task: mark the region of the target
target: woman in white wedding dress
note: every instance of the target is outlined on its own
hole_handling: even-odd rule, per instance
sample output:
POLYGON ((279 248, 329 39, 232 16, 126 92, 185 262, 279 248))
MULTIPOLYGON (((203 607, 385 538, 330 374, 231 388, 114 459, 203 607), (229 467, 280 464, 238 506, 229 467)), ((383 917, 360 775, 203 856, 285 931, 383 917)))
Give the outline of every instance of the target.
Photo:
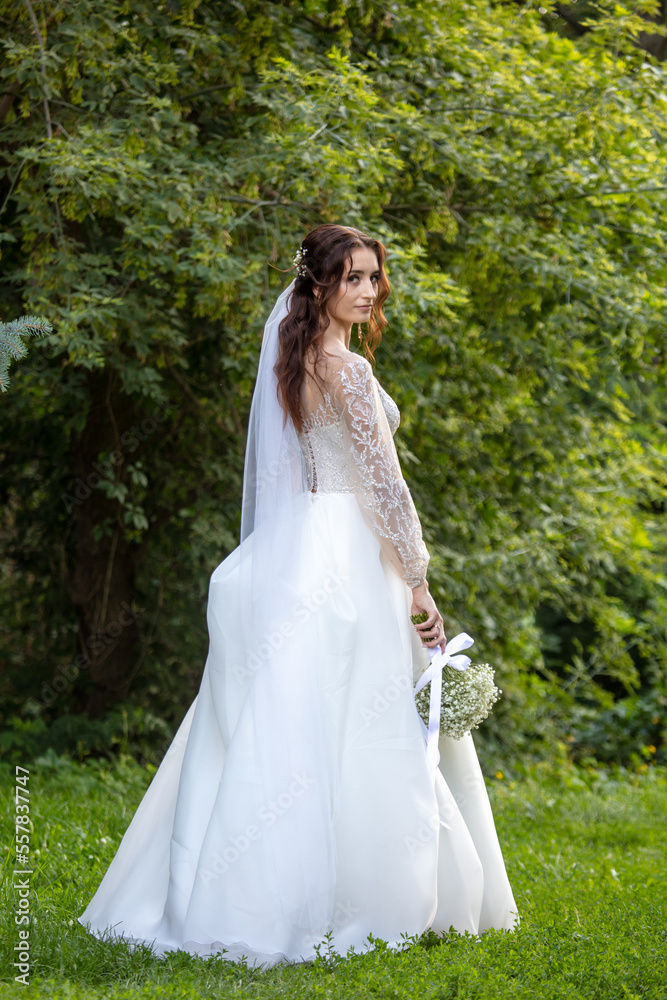
POLYGON ((241 543, 212 573, 207 614, 210 644, 200 690, 139 807, 102 882, 80 920, 94 935, 110 934, 153 945, 157 954, 178 949, 267 965, 312 959, 326 935, 338 954, 364 950, 371 935, 396 946, 430 928, 437 933, 513 929, 519 921, 472 737, 440 739, 440 762, 432 778, 412 686, 429 662, 424 646, 445 648, 442 619, 425 581, 429 557, 393 440, 400 418, 397 406, 377 382, 368 358, 348 350, 353 324, 369 323, 363 349, 372 358, 383 324, 382 305, 389 291, 381 243, 352 228, 329 225, 311 231, 295 257, 297 276, 277 301, 265 328, 250 417, 244 479, 241 543), (427 611, 427 621, 416 629, 408 616, 427 611))

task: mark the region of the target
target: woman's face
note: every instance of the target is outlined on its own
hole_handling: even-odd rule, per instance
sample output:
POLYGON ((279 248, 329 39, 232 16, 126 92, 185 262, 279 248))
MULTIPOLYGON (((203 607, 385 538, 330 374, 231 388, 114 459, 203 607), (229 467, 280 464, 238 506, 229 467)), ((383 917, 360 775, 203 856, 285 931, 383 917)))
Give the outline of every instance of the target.
POLYGON ((377 255, 371 248, 363 247, 352 251, 351 261, 347 261, 343 277, 336 291, 327 303, 327 311, 331 319, 350 329, 352 324, 367 322, 371 317, 373 304, 377 296, 380 276, 380 267, 377 255))

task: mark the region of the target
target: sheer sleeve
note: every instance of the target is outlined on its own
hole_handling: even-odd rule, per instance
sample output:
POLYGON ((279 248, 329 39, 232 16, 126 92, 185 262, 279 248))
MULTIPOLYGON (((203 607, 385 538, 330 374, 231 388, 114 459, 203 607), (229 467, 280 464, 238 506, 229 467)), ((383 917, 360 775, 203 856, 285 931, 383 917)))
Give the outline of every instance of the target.
POLYGON ((369 362, 359 355, 351 355, 341 363, 332 382, 333 396, 338 411, 342 417, 347 447, 350 453, 356 493, 362 512, 379 539, 390 560, 409 587, 414 588, 425 580, 429 557, 422 535, 421 524, 407 484, 403 476, 389 424, 369 362))

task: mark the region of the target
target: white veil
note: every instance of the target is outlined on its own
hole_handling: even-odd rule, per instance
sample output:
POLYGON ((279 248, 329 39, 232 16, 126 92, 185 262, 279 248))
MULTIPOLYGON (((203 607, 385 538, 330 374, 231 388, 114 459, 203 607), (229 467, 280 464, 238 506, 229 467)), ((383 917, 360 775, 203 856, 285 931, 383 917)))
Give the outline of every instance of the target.
POLYGON ((274 518, 278 509, 292 502, 297 494, 307 488, 296 431, 290 418, 283 427, 283 411, 277 395, 277 380, 273 370, 278 357, 278 329, 289 310, 289 301, 294 285, 294 280, 278 298, 265 325, 255 387, 252 399, 245 456, 241 529, 241 543, 258 527, 274 518))
POLYGON ((329 928, 333 913, 336 876, 333 822, 337 784, 336 766, 329 752, 321 692, 316 668, 321 659, 315 614, 307 614, 308 598, 321 582, 312 579, 309 512, 313 497, 308 488, 306 468, 293 420, 284 421, 274 368, 278 355, 278 328, 287 311, 294 282, 279 296, 265 326, 249 421, 244 472, 241 541, 239 548, 243 638, 249 682, 246 706, 250 714, 256 752, 250 763, 258 812, 275 802, 285 804, 276 821, 263 831, 272 897, 262 902, 262 923, 269 917, 275 929, 276 947, 292 948, 318 942, 329 928))

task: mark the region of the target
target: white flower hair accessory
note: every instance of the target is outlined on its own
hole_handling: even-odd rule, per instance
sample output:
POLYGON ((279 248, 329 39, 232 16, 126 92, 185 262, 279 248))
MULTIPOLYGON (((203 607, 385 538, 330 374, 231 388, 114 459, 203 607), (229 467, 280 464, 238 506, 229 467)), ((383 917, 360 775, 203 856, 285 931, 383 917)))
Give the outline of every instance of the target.
POLYGON ((293 258, 293 263, 295 267, 297 275, 300 277, 304 276, 307 272, 307 266, 304 259, 307 253, 307 249, 300 245, 293 258))

